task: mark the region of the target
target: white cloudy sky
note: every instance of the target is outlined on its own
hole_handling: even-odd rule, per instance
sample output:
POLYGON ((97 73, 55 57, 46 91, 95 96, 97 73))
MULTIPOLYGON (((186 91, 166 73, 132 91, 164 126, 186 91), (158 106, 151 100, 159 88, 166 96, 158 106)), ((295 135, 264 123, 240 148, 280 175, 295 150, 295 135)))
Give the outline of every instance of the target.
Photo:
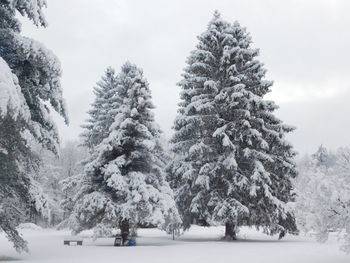
POLYGON ((350 17, 348 13, 350 9, 350 1, 344 0, 284 0, 218 0, 214 1, 201 0, 48 0, 48 7, 45 11, 49 26, 45 29, 38 29, 24 20, 23 33, 44 43, 60 58, 63 70, 62 84, 70 116, 70 126, 65 128, 62 120, 58 119, 58 124, 62 141, 76 139, 81 131, 80 126, 87 117, 86 113, 93 98, 92 88, 100 78, 107 66, 112 66, 118 69, 127 59, 142 67, 150 84, 156 109, 156 118, 167 136, 171 136, 171 126, 176 113, 179 94, 178 82, 187 57, 196 44, 196 36, 203 32, 215 9, 219 10, 224 18, 229 21, 237 20, 246 27, 253 37, 254 45, 261 50, 260 59, 268 70, 268 78, 276 82, 268 99, 274 99, 280 106, 278 116, 289 124, 295 125, 297 129, 289 138, 300 153, 313 152, 320 143, 332 148, 350 144, 350 126, 348 114, 350 110, 350 17))

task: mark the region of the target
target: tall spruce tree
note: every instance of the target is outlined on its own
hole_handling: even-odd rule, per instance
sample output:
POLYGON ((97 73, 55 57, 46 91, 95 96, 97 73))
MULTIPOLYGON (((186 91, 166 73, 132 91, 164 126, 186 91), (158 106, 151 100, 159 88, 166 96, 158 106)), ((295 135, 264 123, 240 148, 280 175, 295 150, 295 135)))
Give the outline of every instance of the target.
POLYGON ((84 229, 94 228, 98 232, 102 229, 109 229, 113 227, 119 227, 124 235, 128 235, 131 227, 136 227, 140 224, 153 224, 167 229, 180 222, 173 197, 173 193, 165 179, 164 169, 164 152, 160 143, 160 131, 158 126, 155 122, 152 110, 154 107, 151 101, 151 96, 148 84, 141 70, 131 63, 125 63, 118 77, 118 91, 115 95, 119 97, 122 104, 118 105, 118 113, 108 132, 108 136, 98 145, 94 149, 89 161, 85 167, 85 173, 82 177, 77 179, 84 182, 80 192, 76 195, 76 204, 70 220, 74 232, 79 232, 84 229))
POLYGON ((269 234, 296 230, 293 214, 288 205, 293 199, 291 179, 297 176, 293 159, 295 153, 292 147, 285 139, 285 134, 293 130, 293 127, 283 124, 273 113, 277 107, 274 103, 263 98, 270 90, 272 82, 264 80, 266 70, 257 59, 258 50, 251 47, 252 41, 247 31, 236 22, 232 24, 222 20, 219 13, 215 12, 214 17, 210 22, 206 31, 198 37, 197 49, 193 51, 187 61, 182 80, 179 84, 182 89, 179 113, 174 125, 175 133, 171 141, 176 157, 168 168, 171 184, 176 192, 177 203, 184 220, 184 227, 188 228, 193 221, 205 224, 225 224, 226 228, 225 238, 236 239, 236 228, 242 225, 256 226, 269 234))
POLYGON ((0 156, 1 160, 0 169, 0 219, 0 230, 5 231, 17 250, 26 250, 26 244, 15 228, 18 223, 27 219, 34 201, 33 179, 30 175, 40 163, 39 159, 30 147, 32 140, 38 142, 44 147, 56 153, 59 142, 56 126, 50 117, 48 103, 56 111, 64 117, 67 123, 67 117, 60 84, 61 69, 59 62, 55 56, 41 44, 31 39, 21 36, 21 25, 15 15, 17 10, 22 16, 26 16, 37 26, 45 26, 47 25, 41 9, 47 4, 44 0, 0 0, 0 57, 2 93, 0 104, 0 156))

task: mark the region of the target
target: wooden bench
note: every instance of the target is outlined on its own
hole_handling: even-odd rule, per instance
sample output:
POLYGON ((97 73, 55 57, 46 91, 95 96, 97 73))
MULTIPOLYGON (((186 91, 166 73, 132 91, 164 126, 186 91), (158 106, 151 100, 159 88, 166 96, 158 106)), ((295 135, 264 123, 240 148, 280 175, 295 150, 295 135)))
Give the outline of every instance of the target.
POLYGON ((64 245, 66 245, 70 246, 70 244, 71 242, 75 243, 80 246, 82 246, 83 242, 83 240, 81 239, 65 239, 64 241, 64 245))

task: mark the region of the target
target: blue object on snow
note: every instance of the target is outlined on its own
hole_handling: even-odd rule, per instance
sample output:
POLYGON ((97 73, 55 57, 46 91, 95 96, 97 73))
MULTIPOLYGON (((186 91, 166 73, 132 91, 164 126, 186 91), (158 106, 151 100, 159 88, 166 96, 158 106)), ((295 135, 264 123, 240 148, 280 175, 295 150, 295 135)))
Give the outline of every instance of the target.
POLYGON ((130 239, 128 243, 128 246, 136 246, 136 239, 130 239))

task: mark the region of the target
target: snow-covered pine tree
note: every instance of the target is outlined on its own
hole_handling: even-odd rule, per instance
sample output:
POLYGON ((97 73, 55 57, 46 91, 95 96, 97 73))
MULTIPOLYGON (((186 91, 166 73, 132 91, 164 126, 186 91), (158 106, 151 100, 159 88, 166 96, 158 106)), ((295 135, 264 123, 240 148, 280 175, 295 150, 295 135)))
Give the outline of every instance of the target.
POLYGON ((25 129, 29 116, 29 110, 19 87, 17 77, 13 74, 5 61, 0 57, 0 231, 4 231, 9 239, 18 251, 27 250, 26 242, 22 238, 17 231, 16 227, 22 220, 26 218, 26 205, 28 205, 29 187, 30 179, 26 175, 26 170, 27 160, 30 160, 31 152, 27 146, 26 141, 23 137, 22 133, 25 129))
POLYGON ((333 166, 335 161, 335 157, 334 154, 333 154, 327 150, 327 148, 322 145, 320 145, 317 151, 311 156, 312 158, 316 163, 315 165, 319 167, 322 167, 327 168, 333 166))
POLYGON ((27 213, 31 203, 33 194, 31 172, 37 167, 38 161, 30 146, 33 139, 49 150, 57 153, 58 139, 57 129, 50 117, 48 104, 65 118, 67 123, 67 117, 59 79, 61 74, 60 64, 55 56, 41 44, 33 40, 20 35, 21 29, 20 23, 16 17, 16 11, 27 17, 37 26, 46 26, 46 22, 41 10, 47 3, 43 0, 1 0, 0 5, 0 43, 1 71, 3 79, 1 92, 7 93, 0 102, 1 111, 0 115, 1 139, 0 154, 2 159, 0 167, 1 195, 5 194, 6 198, 1 198, 1 217, 0 228, 5 231, 17 250, 27 249, 25 243, 14 227, 21 221, 27 218, 27 213))
POLYGON ((158 126, 155 122, 152 110, 154 107, 151 101, 151 96, 148 84, 141 70, 132 64, 126 63, 122 67, 119 77, 118 94, 124 103, 118 106, 118 113, 109 130, 109 135, 96 147, 85 168, 85 173, 82 178, 78 178, 83 182, 81 191, 77 194, 75 208, 70 219, 73 231, 78 232, 84 229, 93 228, 98 232, 102 229, 108 229, 118 226, 123 234, 128 235, 131 227, 136 227, 140 224, 151 224, 166 228, 180 222, 173 197, 173 193, 165 179, 165 175, 163 171, 164 164, 163 160, 165 154, 160 143, 160 131, 158 126))
MULTIPOLYGON (((74 201, 73 199, 80 186, 74 178, 80 174, 83 170, 84 166, 84 160, 86 160, 88 153, 87 148, 82 146, 80 141, 68 141, 60 150, 60 157, 59 161, 60 173, 60 186, 61 194, 63 198, 60 201, 60 206, 63 210, 63 219, 66 220, 72 212, 74 205, 74 201)), ((59 227, 65 227, 67 222, 63 222, 59 227)))
POLYGON ((114 68, 108 67, 101 79, 94 88, 95 99, 92 105, 91 104, 92 108, 88 111, 89 117, 86 124, 82 126, 85 130, 81 135, 83 138, 83 144, 91 150, 97 145, 101 143, 103 139, 107 137, 109 133, 109 128, 113 122, 117 112, 120 102, 121 104, 119 97, 117 93, 118 87, 118 80, 114 68))
MULTIPOLYGON (((63 167, 60 165, 61 163, 57 155, 53 154, 52 152, 42 148, 38 144, 36 152, 39 154, 40 160, 40 167, 32 174, 33 181, 31 194, 34 200, 32 218, 29 218, 30 222, 47 227, 52 227, 63 221, 63 209, 60 205, 63 198, 63 192, 61 189, 60 182, 63 178, 62 177, 63 172, 62 171, 63 167)), ((64 156, 60 155, 61 159, 64 156)))
POLYGON ((350 180, 349 172, 350 168, 350 147, 340 148, 334 153, 327 150, 324 146, 320 146, 316 153, 298 163, 298 168, 300 176, 297 177, 295 185, 297 195, 296 202, 296 214, 298 226, 301 230, 307 232, 312 231, 318 241, 323 242, 327 241, 330 231, 338 231, 338 239, 341 243, 341 249, 348 253, 350 253, 350 180))
POLYGON ((264 80, 265 70, 262 64, 257 60, 258 50, 251 47, 251 38, 245 28, 241 27, 237 21, 231 24, 221 19, 220 14, 215 12, 214 17, 210 22, 206 31, 198 37, 199 43, 188 59, 183 78, 179 84, 182 89, 179 113, 174 125, 175 133, 171 141, 173 150, 177 156, 168 168, 172 187, 176 190, 177 203, 184 220, 185 229, 194 221, 209 224, 226 224, 226 238, 236 239, 236 227, 243 225, 262 227, 265 232, 271 234, 296 230, 293 213, 290 211, 288 203, 293 200, 291 180, 296 174, 293 158, 295 154, 291 146, 285 139, 285 134, 294 128, 284 124, 274 116, 273 112, 277 107, 274 103, 263 98, 270 90, 272 82, 264 80))

